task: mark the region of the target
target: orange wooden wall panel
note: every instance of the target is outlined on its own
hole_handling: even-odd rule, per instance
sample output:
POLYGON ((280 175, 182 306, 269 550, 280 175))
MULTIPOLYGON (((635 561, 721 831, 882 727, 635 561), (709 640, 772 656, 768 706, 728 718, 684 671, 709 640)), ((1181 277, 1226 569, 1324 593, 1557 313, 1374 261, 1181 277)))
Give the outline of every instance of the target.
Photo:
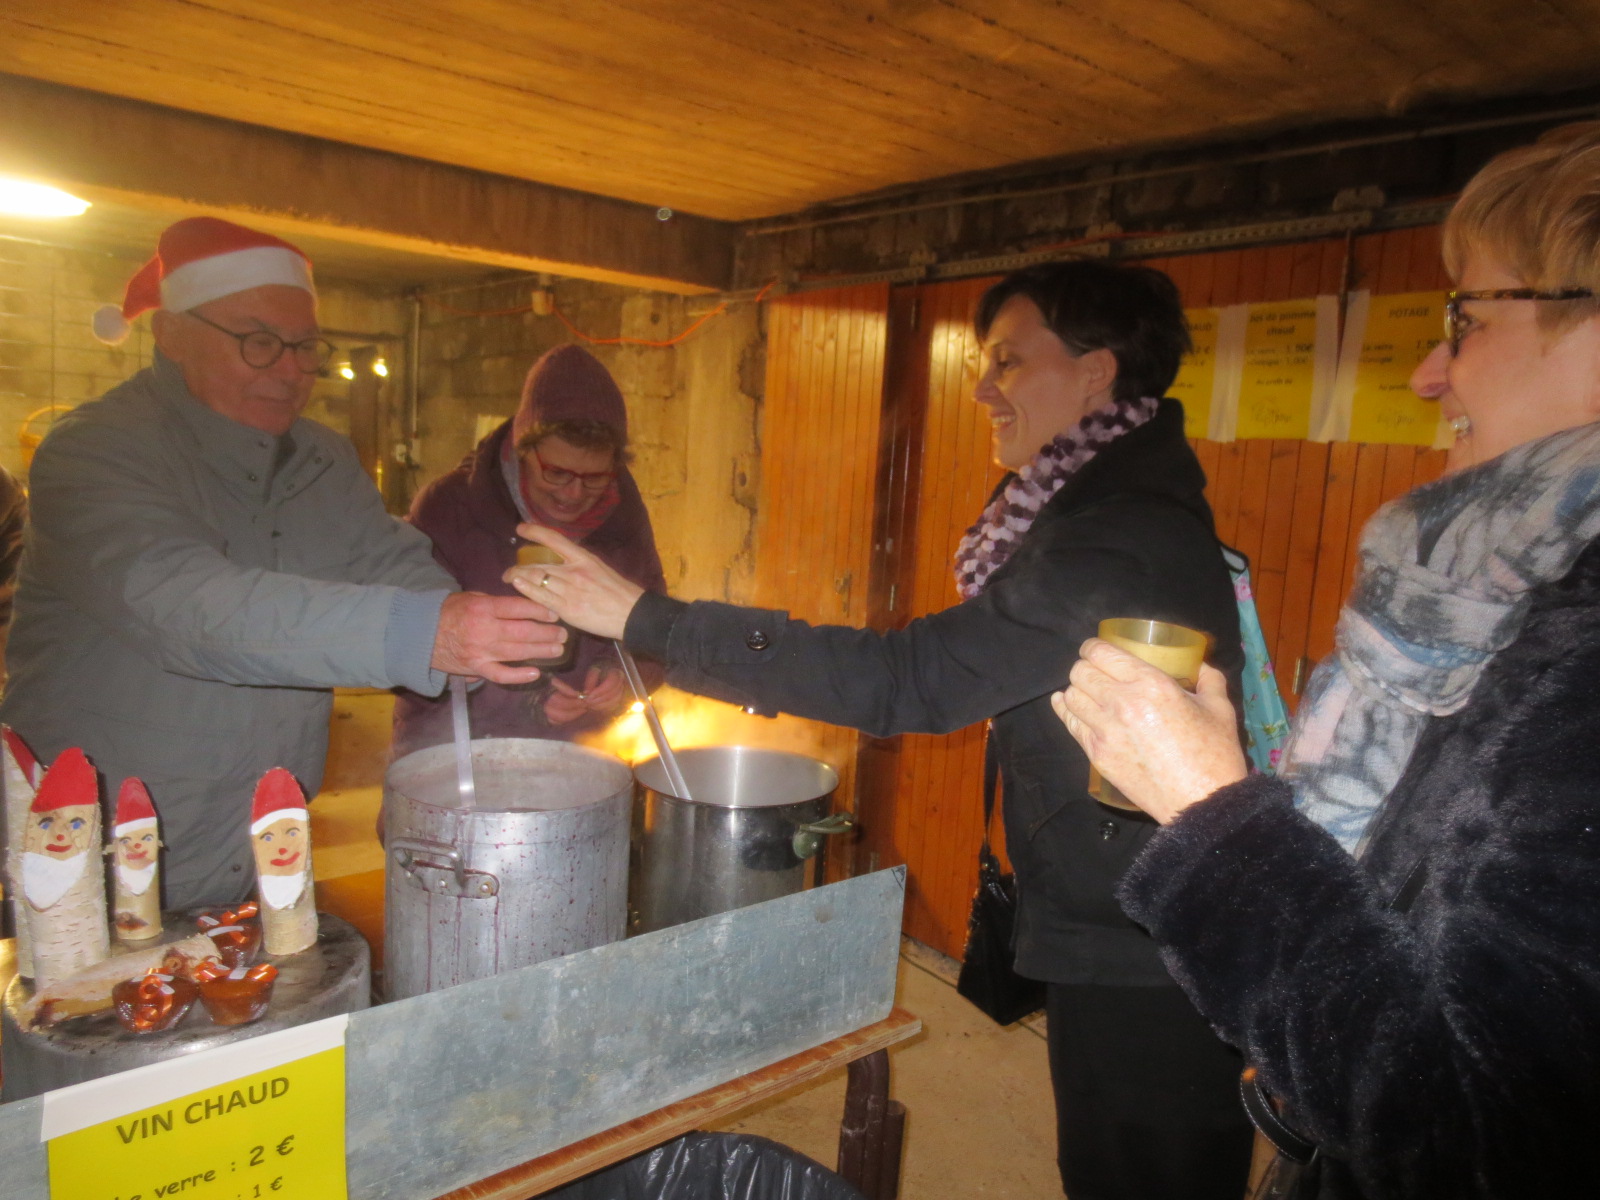
MULTIPOLYGON (((867 612, 888 292, 884 284, 781 297, 769 306, 766 384, 762 418, 762 467, 754 592, 757 604, 783 609, 813 623, 864 624, 867 612)), ((818 753, 842 769, 837 807, 855 808, 856 731, 817 722, 812 733, 818 753)))

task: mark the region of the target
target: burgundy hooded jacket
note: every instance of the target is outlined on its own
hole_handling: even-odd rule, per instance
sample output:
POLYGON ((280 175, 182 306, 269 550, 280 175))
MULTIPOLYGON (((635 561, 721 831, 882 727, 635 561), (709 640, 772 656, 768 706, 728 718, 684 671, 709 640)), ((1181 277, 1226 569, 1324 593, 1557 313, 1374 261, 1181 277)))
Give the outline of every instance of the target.
MULTIPOLYGON (((560 400, 552 400, 552 383, 571 381, 578 372, 615 389, 603 367, 578 346, 562 346, 543 357, 530 373, 518 414, 486 437, 456 468, 424 488, 414 500, 408 520, 433 540, 435 558, 465 589, 493 595, 518 595, 501 577, 515 561, 519 513, 499 462, 505 440, 537 419, 554 420, 581 415, 573 392, 563 388, 560 400)), ((624 464, 616 475, 621 501, 601 525, 581 540, 584 546, 624 576, 648 590, 665 593, 666 585, 649 517, 635 480, 624 464)), ((469 709, 474 737, 528 737, 566 739, 606 726, 616 714, 591 713, 563 725, 547 723, 543 706, 549 684, 543 679, 527 685, 506 686, 485 682, 470 694, 469 709)), ((393 756, 450 741, 453 735, 448 693, 434 700, 406 691, 396 693, 393 756)), ((610 641, 575 631, 577 645, 573 664, 556 676, 580 691, 590 665, 620 666, 610 641)), ((621 409, 620 393, 598 397, 584 406, 603 420, 614 420, 610 409, 621 409)), ((640 663, 647 687, 659 685, 664 673, 653 662, 640 663)))

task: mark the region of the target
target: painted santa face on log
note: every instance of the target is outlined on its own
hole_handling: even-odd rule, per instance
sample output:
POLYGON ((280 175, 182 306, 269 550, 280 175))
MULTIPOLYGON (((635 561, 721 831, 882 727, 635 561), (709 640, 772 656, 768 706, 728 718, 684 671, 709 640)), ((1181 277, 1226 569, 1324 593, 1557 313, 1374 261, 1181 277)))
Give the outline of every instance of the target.
POLYGON ((148 884, 151 873, 157 861, 157 835, 154 822, 144 829, 126 833, 119 832, 114 843, 114 860, 120 879, 134 891, 141 893, 148 884))
POLYGON ((292 906, 306 888, 306 870, 310 863, 310 829, 304 808, 292 810, 281 810, 255 822, 251 828, 251 847, 256 855, 256 876, 261 884, 261 899, 276 910, 292 906))
POLYGON ((279 818, 268 825, 256 835, 254 847, 258 870, 262 875, 277 876, 299 875, 304 871, 308 829, 304 816, 289 815, 279 818))
POLYGON ((68 805, 49 812, 32 814, 25 844, 25 853, 41 853, 55 861, 64 861, 89 849, 93 811, 93 805, 68 805))
POLYGON ((42 783, 28 811, 23 840, 23 892, 30 904, 41 912, 51 908, 79 881, 91 859, 99 859, 99 820, 96 776, 80 751, 65 751, 42 783))
POLYGON ((95 810, 93 805, 69 805, 42 813, 30 813, 25 837, 23 865, 24 891, 30 903, 41 911, 52 907, 79 879, 89 861, 90 842, 93 832, 95 810))

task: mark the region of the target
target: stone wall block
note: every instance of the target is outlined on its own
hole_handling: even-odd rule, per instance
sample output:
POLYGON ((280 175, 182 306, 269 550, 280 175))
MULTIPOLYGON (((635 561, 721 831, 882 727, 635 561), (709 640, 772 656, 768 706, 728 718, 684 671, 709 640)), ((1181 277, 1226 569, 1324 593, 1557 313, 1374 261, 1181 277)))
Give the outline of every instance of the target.
POLYGON ((0 315, 50 319, 55 314, 56 300, 52 291, 52 275, 48 272, 41 272, 27 279, 14 282, 8 279, 8 286, 0 289, 0 315))
POLYGON ((47 372, 53 367, 54 351, 48 344, 12 339, 3 321, 0 321, 0 370, 35 369, 47 372))

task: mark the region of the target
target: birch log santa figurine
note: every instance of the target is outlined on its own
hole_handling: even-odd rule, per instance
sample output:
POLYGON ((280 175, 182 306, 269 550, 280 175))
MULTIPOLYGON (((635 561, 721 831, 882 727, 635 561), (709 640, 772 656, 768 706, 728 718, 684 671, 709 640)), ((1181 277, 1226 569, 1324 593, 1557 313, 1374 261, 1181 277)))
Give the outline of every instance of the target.
POLYGON ((316 943, 318 932, 312 877, 308 813, 301 789, 291 773, 283 768, 272 768, 258 783, 252 805, 251 837, 258 878, 263 947, 267 954, 277 956, 301 952, 316 943))
POLYGON ((10 906, 16 941, 15 953, 18 974, 27 979, 33 979, 31 939, 22 893, 22 848, 29 817, 29 808, 35 798, 40 772, 36 758, 19 736, 8 726, 0 726, 0 786, 4 787, 5 803, 3 815, 6 852, 3 870, 7 902, 10 906))
POLYGON ((157 815, 147 789, 139 779, 130 777, 123 781, 119 793, 109 852, 113 860, 113 925, 119 942, 140 942, 157 936, 162 932, 159 879, 159 832, 157 815))
POLYGON ((110 956, 104 878, 97 774, 80 748, 62 751, 43 777, 30 808, 23 844, 23 894, 30 928, 35 984, 46 988, 110 956))

